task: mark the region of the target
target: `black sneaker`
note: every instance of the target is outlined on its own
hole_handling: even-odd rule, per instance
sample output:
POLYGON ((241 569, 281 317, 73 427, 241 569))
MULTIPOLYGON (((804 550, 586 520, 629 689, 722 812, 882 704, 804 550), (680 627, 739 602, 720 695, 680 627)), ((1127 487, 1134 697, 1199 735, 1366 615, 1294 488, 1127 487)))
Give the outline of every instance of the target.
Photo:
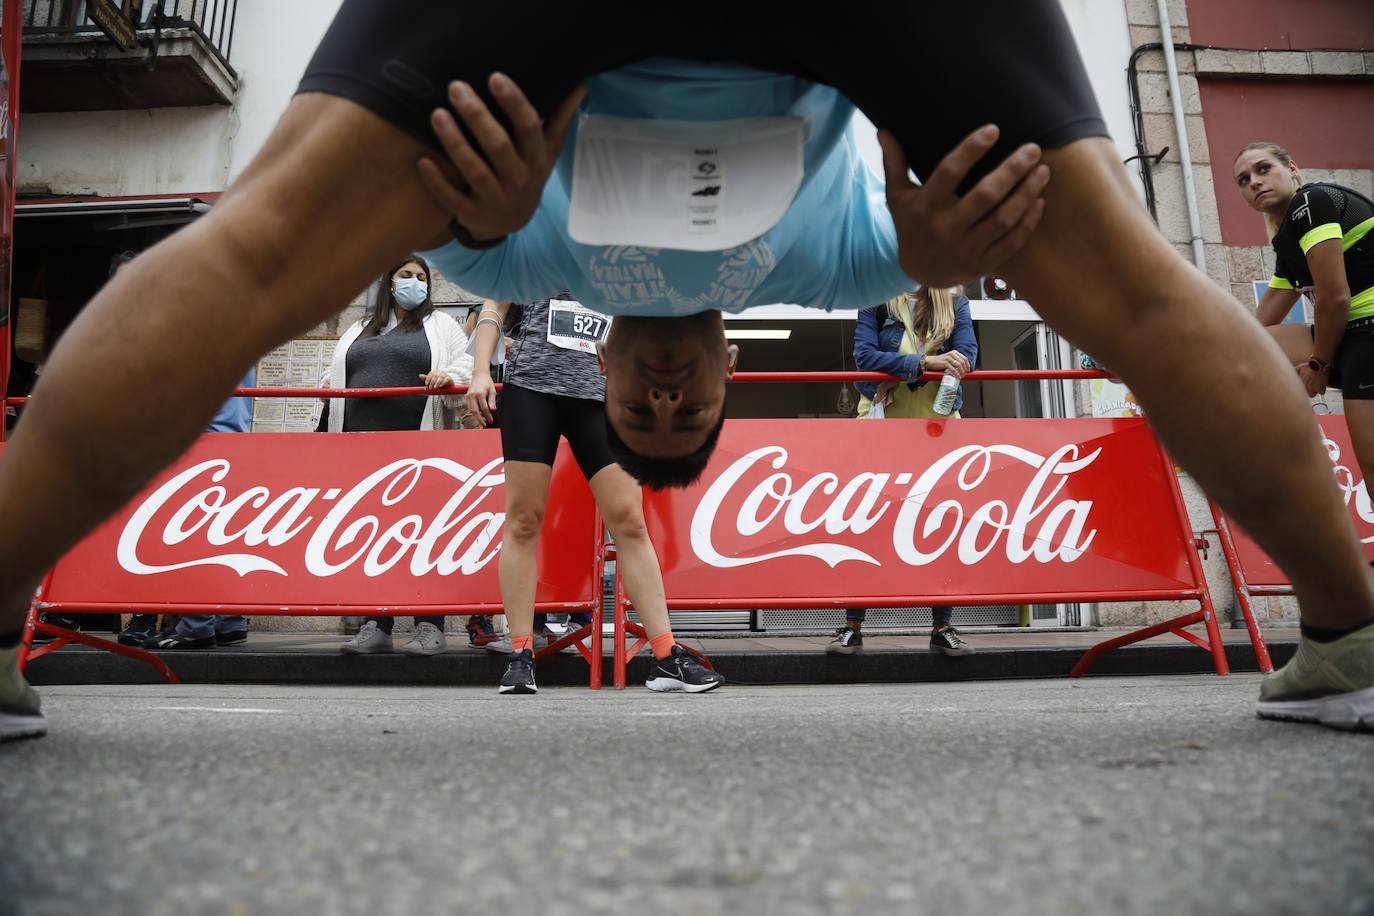
MULTIPOLYGON (((74 631, 79 630, 79 622, 75 616, 71 615, 49 614, 42 614, 39 618, 40 622, 74 631)), ((31 641, 32 645, 45 645, 63 637, 57 635, 35 631, 31 641)))
POLYGON ((156 635, 157 614, 136 614, 131 617, 130 623, 120 633, 117 639, 118 643, 129 646, 139 646, 156 635))
POLYGON ((213 634, 203 637, 193 637, 173 632, 165 632, 143 642, 140 647, 146 650, 160 650, 167 651, 213 649, 216 645, 216 638, 213 634))
POLYGON ((533 654, 528 648, 510 654, 507 668, 501 679, 499 689, 499 694, 536 694, 538 689, 535 682, 533 654))
POLYGON ((861 631, 847 626, 842 626, 836 632, 834 639, 827 645, 826 650, 827 654, 842 655, 851 655, 863 651, 863 639, 861 631))
POLYGON ((645 687, 657 692, 682 691, 690 693, 706 692, 722 686, 724 682, 723 676, 706 667, 694 656, 688 653, 679 645, 674 645, 670 656, 654 661, 645 687))
POLYGON ((217 646, 226 646, 241 645, 247 643, 248 633, 247 629, 218 632, 215 635, 215 642, 217 646))
POLYGON ((975 653, 975 649, 967 644, 955 628, 947 625, 932 632, 930 643, 930 651, 941 653, 948 656, 967 656, 975 653))

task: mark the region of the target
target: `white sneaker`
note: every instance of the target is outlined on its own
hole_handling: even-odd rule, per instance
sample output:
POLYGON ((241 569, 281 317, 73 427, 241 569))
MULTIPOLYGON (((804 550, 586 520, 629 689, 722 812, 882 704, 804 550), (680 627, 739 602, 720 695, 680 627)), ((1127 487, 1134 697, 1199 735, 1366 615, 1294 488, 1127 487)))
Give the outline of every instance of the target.
POLYGON ((368 620, 354 637, 339 648, 345 654, 354 655, 388 653, 393 650, 392 636, 381 631, 376 621, 368 620))
POLYGON ((482 647, 487 652, 492 654, 505 656, 511 654, 513 650, 509 634, 503 634, 498 639, 488 643, 482 647))
POLYGON ((442 630, 429 622, 422 622, 416 626, 413 636, 400 650, 403 654, 414 656, 431 656, 439 654, 446 650, 446 637, 442 630))
POLYGON ((18 667, 18 656, 22 643, 0 650, 0 742, 25 738, 41 737, 47 733, 47 721, 41 710, 41 703, 38 693, 29 685, 18 667))

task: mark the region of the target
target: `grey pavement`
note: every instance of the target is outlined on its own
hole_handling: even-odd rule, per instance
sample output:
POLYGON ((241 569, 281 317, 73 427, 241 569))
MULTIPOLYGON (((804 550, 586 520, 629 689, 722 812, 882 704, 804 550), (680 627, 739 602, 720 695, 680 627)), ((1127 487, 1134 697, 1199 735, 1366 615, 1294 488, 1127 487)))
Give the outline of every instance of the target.
POLYGON ((428 913, 787 914, 1374 913, 1374 737, 1257 720, 1251 712, 1257 675, 831 686, 735 687, 696 697, 552 687, 533 697, 500 697, 490 688, 55 686, 43 691, 53 725, 49 738, 0 746, 0 910, 7 914, 395 914, 428 913))

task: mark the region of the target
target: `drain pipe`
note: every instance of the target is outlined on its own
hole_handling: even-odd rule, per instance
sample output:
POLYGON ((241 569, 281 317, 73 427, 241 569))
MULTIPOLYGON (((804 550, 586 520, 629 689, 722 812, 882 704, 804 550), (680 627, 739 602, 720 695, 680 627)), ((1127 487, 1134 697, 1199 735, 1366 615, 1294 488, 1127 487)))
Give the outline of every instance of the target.
POLYGON ((1162 45, 1182 167, 1185 196, 1194 263, 1205 274, 1207 270, 1196 189, 1187 129, 1168 8, 1168 0, 1157 0, 1158 12, 1162 38, 1162 45))

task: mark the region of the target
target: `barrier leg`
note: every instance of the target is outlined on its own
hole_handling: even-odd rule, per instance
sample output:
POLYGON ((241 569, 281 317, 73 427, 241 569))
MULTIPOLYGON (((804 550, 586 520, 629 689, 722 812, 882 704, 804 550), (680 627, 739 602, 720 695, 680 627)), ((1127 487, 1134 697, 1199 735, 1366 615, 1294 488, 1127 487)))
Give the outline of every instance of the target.
POLYGON ((143 650, 125 646, 107 639, 59 627, 36 620, 33 625, 35 631, 59 637, 54 643, 42 647, 29 653, 29 660, 38 658, 57 648, 70 642, 74 642, 143 662, 150 665, 161 674, 166 682, 172 684, 178 684, 182 681, 159 657, 143 650))
POLYGON ((613 624, 613 685, 615 689, 626 689, 626 658, 625 651, 627 619, 625 601, 621 586, 619 567, 617 563, 617 570, 614 585, 613 624))
POLYGON ((598 691, 603 685, 603 632, 604 610, 603 603, 599 599, 592 613, 591 656, 589 660, 590 673, 589 688, 598 691))
POLYGON ((1209 497, 1208 502, 1235 591, 1246 625, 1259 670, 1266 674, 1273 671, 1273 666, 1266 642, 1257 624, 1249 598, 1249 587, 1235 547, 1228 520, 1217 505, 1209 497))
MULTIPOLYGON (((1182 628, 1204 620, 1204 611, 1200 609, 1189 614, 1105 641, 1091 648, 1083 655, 1070 672, 1070 677, 1080 677, 1098 657, 1112 650, 1169 632, 1178 633, 1182 628)), ((1200 642, 1197 637, 1193 637, 1194 641, 1200 642)))
POLYGON ((1201 607, 1202 618, 1205 624, 1218 677, 1229 675, 1229 664, 1227 660, 1201 558, 1198 551, 1198 542, 1193 533, 1192 524, 1184 502, 1173 462, 1165 450, 1163 444, 1157 440, 1157 448, 1174 505, 1185 547, 1185 553, 1201 607))

